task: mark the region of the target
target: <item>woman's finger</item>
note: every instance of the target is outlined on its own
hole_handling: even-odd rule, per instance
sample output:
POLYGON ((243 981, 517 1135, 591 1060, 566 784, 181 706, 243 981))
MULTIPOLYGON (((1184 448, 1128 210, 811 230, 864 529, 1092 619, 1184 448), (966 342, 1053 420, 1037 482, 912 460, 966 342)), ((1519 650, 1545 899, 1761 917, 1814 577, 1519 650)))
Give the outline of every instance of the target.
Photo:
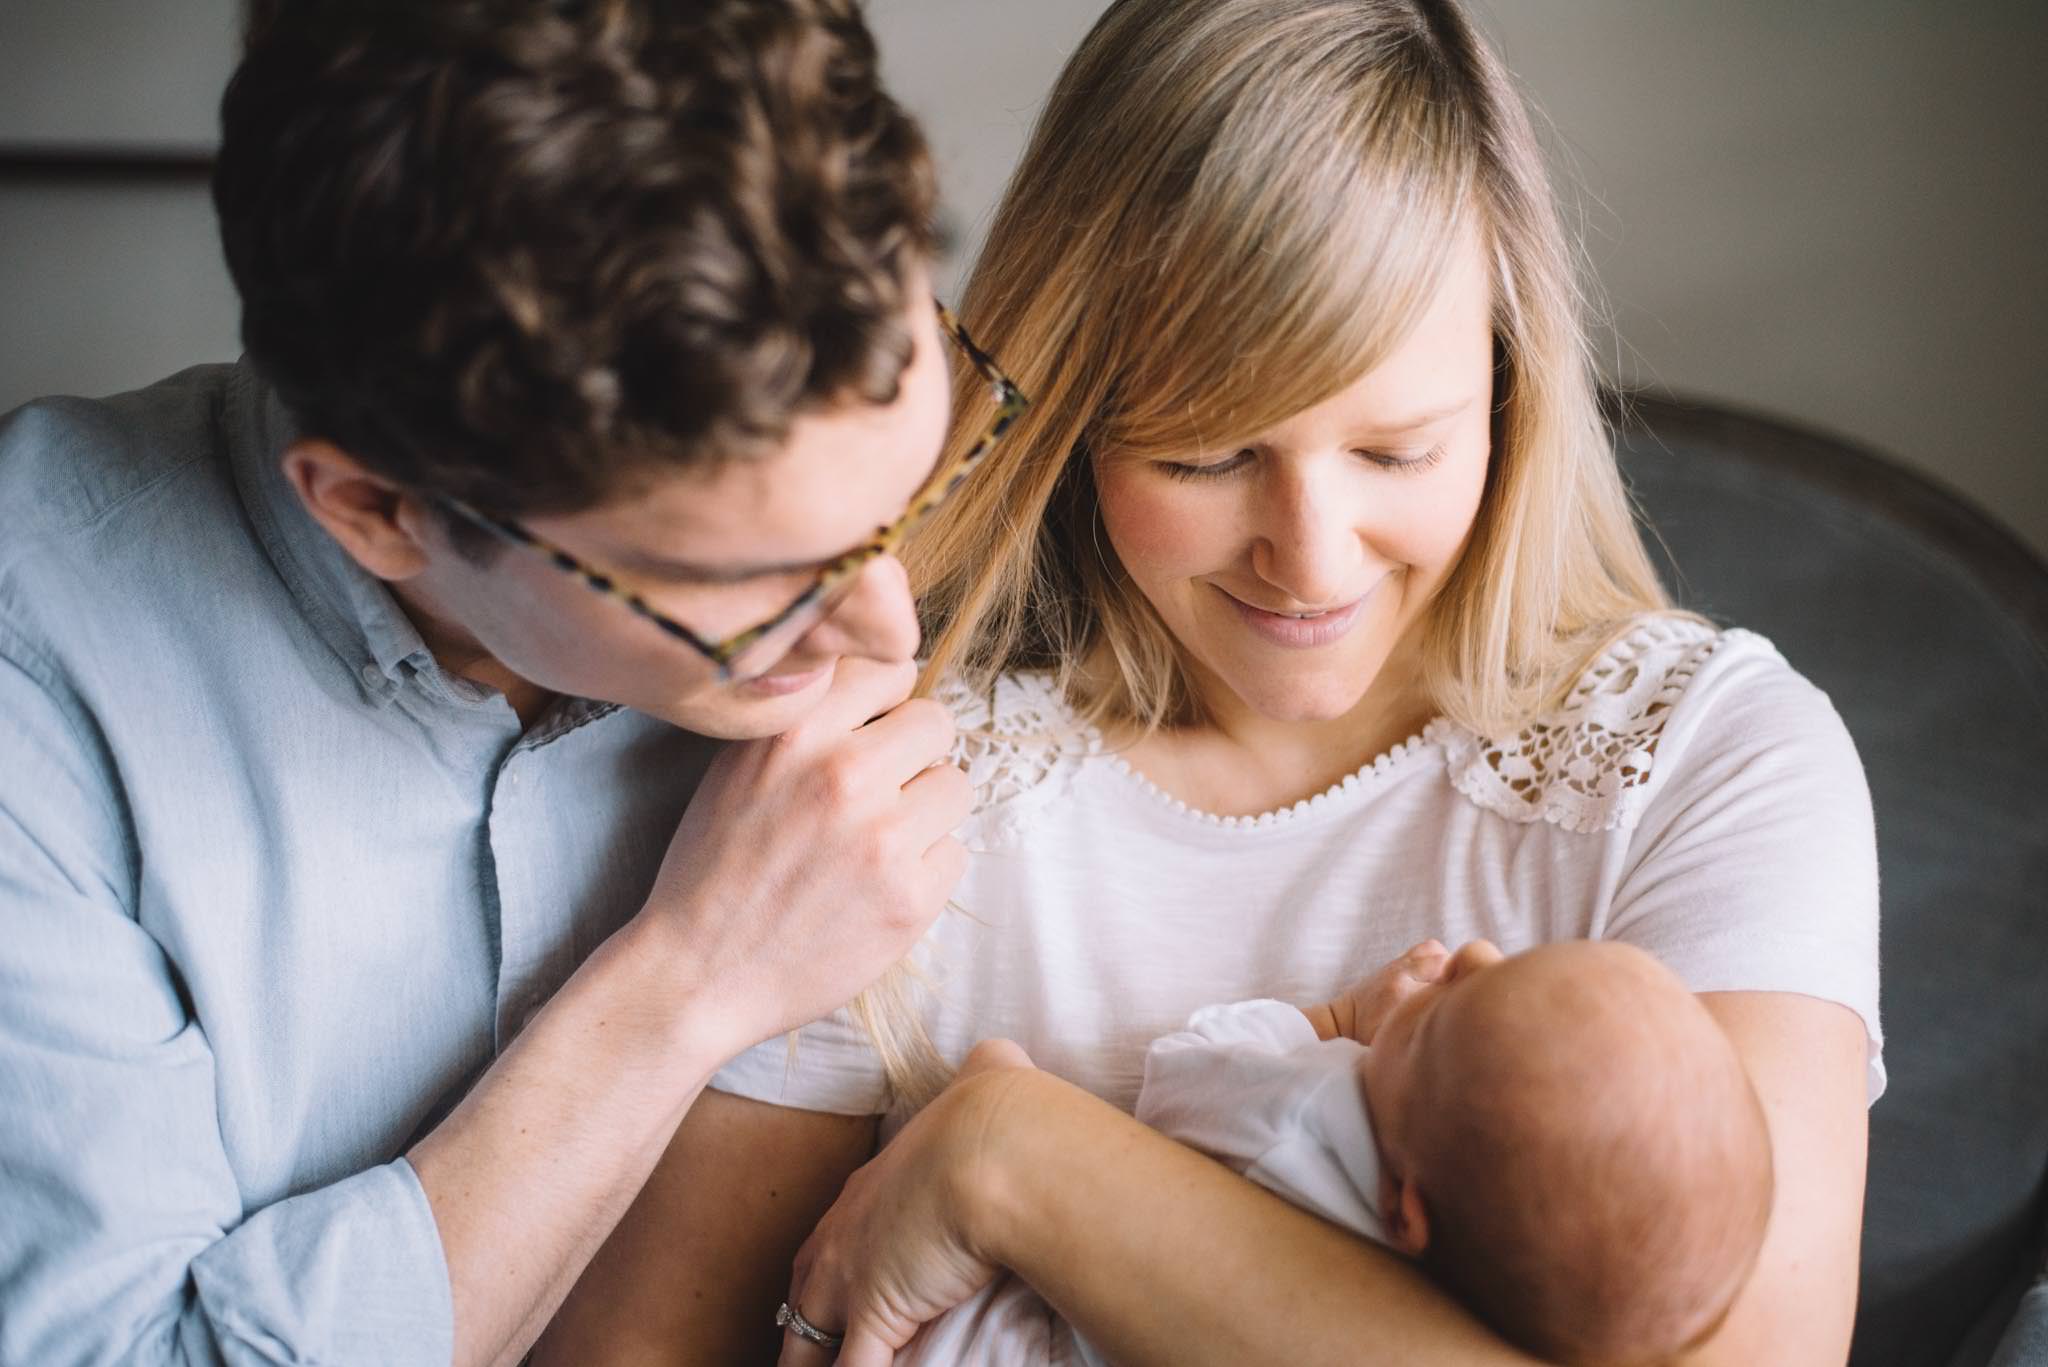
POLYGON ((849 1331, 844 1345, 836 1362, 836 1367, 892 1367, 896 1351, 879 1333, 865 1326, 860 1326, 849 1331))
MULTIPOLYGON (((837 1350, 814 1343, 786 1328, 776 1367, 823 1367, 845 1361, 843 1349, 837 1350)), ((811 1320, 821 1329, 830 1329, 829 1325, 821 1321, 811 1320)), ((885 1367, 890 1359, 884 1358, 885 1367)), ((811 1319, 807 1312, 806 1319, 811 1319)))
MULTIPOLYGON (((830 1298, 821 1286, 814 1286, 810 1274, 812 1242, 807 1240, 795 1259, 786 1303, 803 1314, 806 1321, 824 1332, 837 1333, 844 1322, 840 1309, 827 1304, 830 1298)), ((812 1342, 785 1326, 777 1367, 823 1367, 837 1360, 837 1351, 812 1342)))

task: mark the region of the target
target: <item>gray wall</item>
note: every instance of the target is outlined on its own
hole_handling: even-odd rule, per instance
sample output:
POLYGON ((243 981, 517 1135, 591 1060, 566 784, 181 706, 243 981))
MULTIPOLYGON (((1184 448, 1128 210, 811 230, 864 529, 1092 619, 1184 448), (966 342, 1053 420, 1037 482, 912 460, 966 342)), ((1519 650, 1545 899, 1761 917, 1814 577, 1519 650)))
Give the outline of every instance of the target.
MULTIPOLYGON (((1561 175, 1616 325, 1602 347, 1613 374, 1769 410, 1869 441, 1961 489, 2048 552, 2048 385, 2037 381, 2039 320, 2048 312, 2048 145, 2048 4, 2037 0, 1839 0, 1479 0, 1481 14, 1552 126, 1561 175)), ((101 392, 136 384, 185 363, 234 355, 234 314, 200 186, 35 185, 0 180, 0 410, 37 391, 101 392)), ((179 144, 210 136, 211 107, 229 60, 233 0, 0 0, 0 140, 94 138, 179 144)), ((1101 7, 1096 0, 870 0, 894 85, 926 119, 940 156, 950 210, 971 247, 1057 67, 1101 7)))
MULTIPOLYGON (((101 393, 132 387, 199 360, 232 359, 238 352, 236 303, 221 260, 204 181, 157 177, 134 179, 24 178, 17 173, 0 182, 0 412, 37 393, 101 393)), ((168 154, 204 150, 215 142, 217 101, 233 62, 236 0, 0 0, 0 146, 168 154)))

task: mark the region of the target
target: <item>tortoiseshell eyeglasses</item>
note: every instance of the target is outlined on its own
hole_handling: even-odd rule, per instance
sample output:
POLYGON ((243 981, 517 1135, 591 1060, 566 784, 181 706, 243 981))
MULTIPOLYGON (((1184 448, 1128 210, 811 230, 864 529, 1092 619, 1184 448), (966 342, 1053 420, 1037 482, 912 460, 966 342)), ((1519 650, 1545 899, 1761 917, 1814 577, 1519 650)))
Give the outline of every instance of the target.
POLYGON ((900 547, 917 525, 959 487, 1029 404, 1022 392, 974 342, 947 308, 938 306, 940 328, 991 385, 995 402, 994 419, 981 437, 955 460, 934 471, 894 524, 879 528, 872 539, 821 567, 812 583, 781 611, 754 626, 721 640, 710 640, 658 610, 617 575, 596 566, 551 543, 516 520, 494 516, 455 499, 437 496, 434 501, 457 517, 507 541, 540 553, 558 568, 696 650, 716 667, 721 682, 740 683, 761 677, 844 600, 869 562, 900 547))

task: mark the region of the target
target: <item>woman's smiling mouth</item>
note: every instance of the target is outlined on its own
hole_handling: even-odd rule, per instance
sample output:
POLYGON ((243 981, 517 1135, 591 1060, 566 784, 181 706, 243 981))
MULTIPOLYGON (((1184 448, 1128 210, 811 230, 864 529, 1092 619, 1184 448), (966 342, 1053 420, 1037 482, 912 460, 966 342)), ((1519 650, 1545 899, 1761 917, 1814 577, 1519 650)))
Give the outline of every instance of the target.
POLYGON ((1331 644, 1348 634, 1362 614, 1362 609, 1377 593, 1383 579, 1371 590, 1350 602, 1323 610, 1304 613, 1272 611, 1249 603, 1219 586, 1213 585, 1228 601, 1245 624, 1263 641, 1288 649, 1315 648, 1331 644))

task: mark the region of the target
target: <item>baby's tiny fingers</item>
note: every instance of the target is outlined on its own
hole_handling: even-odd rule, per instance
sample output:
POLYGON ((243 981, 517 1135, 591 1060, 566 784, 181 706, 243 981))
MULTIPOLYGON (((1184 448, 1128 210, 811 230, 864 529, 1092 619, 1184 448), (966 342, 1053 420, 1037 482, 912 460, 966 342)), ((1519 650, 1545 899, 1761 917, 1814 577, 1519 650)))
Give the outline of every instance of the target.
POLYGON ((1415 945, 1403 957, 1411 971, 1411 976, 1431 980, 1438 976, 1450 957, 1448 949, 1439 941, 1432 939, 1415 945))

